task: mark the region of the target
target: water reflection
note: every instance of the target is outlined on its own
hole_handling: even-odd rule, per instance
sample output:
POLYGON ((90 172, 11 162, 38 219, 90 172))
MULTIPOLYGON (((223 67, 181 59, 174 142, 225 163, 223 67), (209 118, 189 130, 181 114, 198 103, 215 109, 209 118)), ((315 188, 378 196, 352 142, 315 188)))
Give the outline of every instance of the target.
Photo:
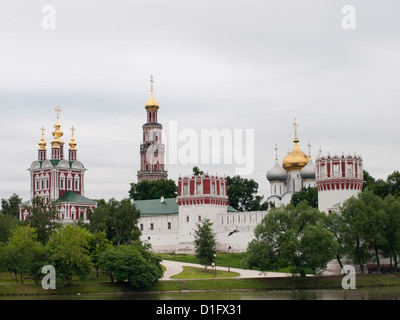
POLYGON ((400 288, 396 287, 387 287, 385 288, 375 288, 348 290, 337 289, 321 290, 279 290, 257 291, 229 291, 207 292, 176 292, 154 293, 140 293, 118 294, 93 294, 71 295, 26 296, 0 296, 0 300, 400 300, 400 288))

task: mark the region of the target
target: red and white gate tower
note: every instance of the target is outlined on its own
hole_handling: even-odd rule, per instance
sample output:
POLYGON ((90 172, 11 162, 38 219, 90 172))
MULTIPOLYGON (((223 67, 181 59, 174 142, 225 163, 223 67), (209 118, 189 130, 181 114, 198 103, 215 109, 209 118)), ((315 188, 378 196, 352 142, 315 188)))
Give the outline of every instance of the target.
POLYGON ((319 156, 316 160, 316 184, 318 192, 318 209, 329 214, 333 209, 336 204, 341 204, 347 199, 353 196, 357 196, 362 191, 363 181, 363 171, 362 158, 356 155, 340 156, 330 156, 329 154, 326 156, 319 156))
POLYGON ((162 130, 163 126, 158 122, 157 116, 159 108, 159 103, 153 98, 153 78, 151 75, 151 98, 145 103, 145 108, 147 112, 147 122, 142 126, 143 130, 143 142, 140 146, 140 169, 137 174, 138 182, 145 180, 166 180, 168 176, 167 170, 165 170, 164 158, 165 156, 165 147, 162 141, 162 130))
MULTIPOLYGON (((54 202, 59 211, 59 218, 64 222, 73 221, 82 218, 87 222, 89 210, 94 210, 97 206, 96 202, 88 198, 84 197, 84 176, 86 169, 81 162, 77 160, 77 144, 74 137, 75 127, 71 128, 72 133, 71 137, 68 160, 64 159, 64 142, 60 139, 64 136, 59 119, 61 110, 58 106, 55 110, 57 113, 57 121, 52 132, 53 138, 51 145, 51 159, 47 159, 47 153, 46 144, 44 133, 46 129, 41 127, 42 137, 39 143, 38 155, 38 159, 32 163, 29 169, 31 181, 30 194, 31 199, 38 197, 43 199, 45 203, 54 202)), ((20 220, 28 219, 30 215, 30 209, 31 201, 20 206, 20 220)))

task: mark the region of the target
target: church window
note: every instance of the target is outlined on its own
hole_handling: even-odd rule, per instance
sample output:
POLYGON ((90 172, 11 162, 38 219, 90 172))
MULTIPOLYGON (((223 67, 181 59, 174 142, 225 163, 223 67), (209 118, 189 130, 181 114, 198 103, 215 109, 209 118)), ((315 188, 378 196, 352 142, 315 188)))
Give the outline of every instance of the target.
POLYGON ((143 231, 143 224, 140 224, 140 230, 143 231))
POLYGON ((80 182, 80 180, 79 175, 75 175, 74 180, 74 189, 77 191, 79 191, 80 187, 79 188, 80 182))
POLYGON ((198 221, 201 222, 201 216, 198 216, 198 221))
POLYGON ((153 230, 154 230, 154 224, 152 223, 150 223, 150 229, 153 230))
POLYGON ((186 216, 186 221, 189 222, 189 216, 186 216))
POLYGON ((65 175, 62 173, 60 176, 60 189, 65 190, 65 175))
POLYGON ((168 229, 171 229, 171 222, 168 222, 168 229))

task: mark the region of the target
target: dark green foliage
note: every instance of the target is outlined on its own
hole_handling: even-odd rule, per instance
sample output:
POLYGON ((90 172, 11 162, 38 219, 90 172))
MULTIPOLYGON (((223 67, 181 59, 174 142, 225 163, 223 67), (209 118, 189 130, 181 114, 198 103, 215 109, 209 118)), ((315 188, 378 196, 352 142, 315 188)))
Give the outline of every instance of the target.
POLYGON ((337 244, 332 233, 325 228, 325 214, 309 206, 305 201, 295 207, 291 204, 277 208, 273 208, 269 213, 256 228, 254 234, 256 238, 249 243, 246 256, 243 261, 244 267, 249 268, 253 268, 264 271, 277 270, 281 268, 291 268, 292 272, 304 276, 308 270, 317 273, 324 270, 328 262, 334 257, 337 250, 337 244))
POLYGON ((257 211, 264 210, 268 209, 268 202, 262 202, 264 196, 257 196, 259 184, 252 179, 245 179, 238 176, 231 177, 227 176, 227 182, 228 204, 230 205, 239 211, 257 211))
POLYGON ((120 201, 111 198, 108 203, 103 200, 98 202, 98 207, 89 215, 90 225, 89 229, 92 233, 96 230, 105 231, 107 235, 107 239, 111 241, 116 245, 125 244, 139 239, 141 233, 137 226, 137 223, 141 213, 136 209, 131 200, 128 198, 120 201))
POLYGON ((149 252, 148 248, 136 241, 128 245, 121 245, 117 247, 110 246, 104 251, 99 260, 99 265, 101 270, 109 275, 112 282, 116 279, 119 283, 127 280, 133 289, 137 289, 148 288, 161 278, 163 274, 159 259, 149 252))
POLYGON ((138 200, 160 199, 163 195, 164 198, 173 198, 177 197, 177 192, 178 188, 173 180, 161 180, 149 181, 145 180, 138 183, 130 183, 131 187, 129 191, 129 195, 131 199, 138 200))
POLYGON ((18 195, 14 193, 8 200, 4 199, 1 200, 1 204, 2 208, 1 213, 5 215, 14 217, 15 218, 19 218, 19 206, 22 202, 22 200, 18 195))
POLYGON ((215 235, 212 229, 212 224, 209 219, 205 219, 200 223, 196 224, 197 228, 194 232, 194 240, 196 256, 200 264, 206 268, 211 265, 214 260, 214 255, 216 252, 216 244, 215 235))
POLYGON ((306 187, 308 188, 303 187, 300 191, 293 194, 291 200, 291 205, 292 203, 295 207, 296 206, 303 201, 307 201, 307 202, 310 206, 314 208, 318 208, 318 192, 316 187, 306 187))
POLYGON ((32 205, 27 208, 30 212, 30 216, 27 220, 31 227, 35 228, 36 230, 38 241, 42 243, 42 244, 46 244, 49 239, 51 235, 60 225, 60 221, 58 215, 58 211, 55 206, 54 202, 46 203, 43 198, 37 197, 32 200, 32 205))
POLYGON ((87 279, 91 272, 93 266, 90 258, 89 249, 89 242, 90 234, 87 230, 71 224, 67 224, 58 229, 52 236, 47 245, 50 254, 49 259, 56 271, 56 277, 57 283, 62 285, 71 282, 73 276, 77 276, 81 279, 87 279))

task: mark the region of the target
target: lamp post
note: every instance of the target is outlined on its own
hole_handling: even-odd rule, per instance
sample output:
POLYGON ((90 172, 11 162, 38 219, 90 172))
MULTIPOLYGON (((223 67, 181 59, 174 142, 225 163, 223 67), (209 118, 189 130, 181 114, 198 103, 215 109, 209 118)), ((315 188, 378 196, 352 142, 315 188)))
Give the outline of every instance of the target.
POLYGON ((215 269, 214 274, 215 272, 215 276, 217 276, 216 269, 216 253, 214 253, 214 257, 215 269))
POLYGON ((230 254, 231 246, 229 246, 228 249, 228 272, 230 272, 230 254))

